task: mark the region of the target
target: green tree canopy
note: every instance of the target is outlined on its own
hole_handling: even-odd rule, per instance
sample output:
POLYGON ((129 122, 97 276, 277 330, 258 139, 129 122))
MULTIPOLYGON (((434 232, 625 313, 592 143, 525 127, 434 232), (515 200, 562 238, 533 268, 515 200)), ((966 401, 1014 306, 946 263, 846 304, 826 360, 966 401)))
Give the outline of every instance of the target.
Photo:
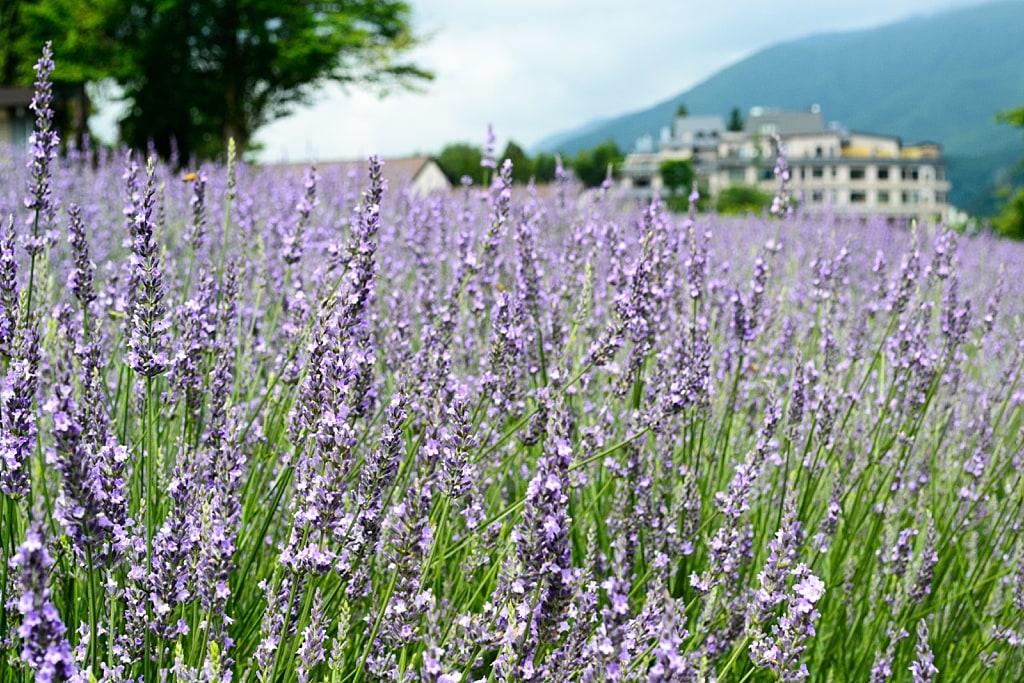
POLYGON ((727 130, 735 132, 742 131, 744 126, 743 118, 739 109, 740 108, 734 107, 731 110, 729 120, 727 126, 727 130))
POLYGON ((552 182, 555 178, 557 166, 557 160, 555 156, 548 153, 540 152, 535 157, 533 161, 535 182, 539 184, 552 182))
POLYGON ((445 146, 438 156, 436 160, 450 182, 454 185, 460 184, 463 177, 467 176, 471 178, 474 184, 478 185, 482 184, 484 175, 481 163, 483 157, 481 148, 467 143, 455 143, 445 146))
POLYGON ((573 159, 571 166, 575 173, 576 177, 588 187, 596 187, 602 184, 607 176, 610 168, 614 177, 624 156, 614 141, 609 140, 592 149, 581 150, 573 159))
POLYGON ((695 175, 690 161, 677 159, 663 161, 659 166, 659 175, 661 176, 664 187, 669 190, 670 195, 674 196, 681 190, 685 191, 692 187, 693 182, 695 175))
MULTIPOLYGON (((1007 200, 1000 215, 993 220, 993 224, 1001 234, 1016 239, 1024 239, 1024 187, 1013 188, 1008 186, 1005 190, 1007 200)), ((997 121, 1003 122, 1019 128, 1024 128, 1024 106, 1018 108, 1002 112, 997 115, 997 121)))
POLYGON ((717 197, 715 206, 718 213, 725 215, 745 214, 751 212, 759 212, 771 205, 772 196, 754 187, 745 185, 733 185, 724 189, 717 197))
POLYGON ((247 149, 256 130, 307 102, 328 82, 366 85, 384 94, 397 87, 407 88, 431 78, 432 74, 401 58, 419 42, 410 29, 411 11, 407 3, 395 0, 342 0, 334 2, 255 0, 204 2, 200 0, 20 0, 16 18, 19 38, 14 60, 16 72, 33 63, 43 40, 53 38, 57 79, 84 81, 112 79, 120 85, 130 106, 122 124, 122 138, 130 145, 141 148, 150 140, 161 154, 167 157, 175 140, 183 159, 193 154, 203 157, 222 156, 227 138, 234 138, 240 149, 247 149))
POLYGON ((510 140, 507 144, 503 153, 498 162, 508 159, 512 161, 512 177, 514 182, 526 184, 533 175, 533 163, 521 146, 510 140))

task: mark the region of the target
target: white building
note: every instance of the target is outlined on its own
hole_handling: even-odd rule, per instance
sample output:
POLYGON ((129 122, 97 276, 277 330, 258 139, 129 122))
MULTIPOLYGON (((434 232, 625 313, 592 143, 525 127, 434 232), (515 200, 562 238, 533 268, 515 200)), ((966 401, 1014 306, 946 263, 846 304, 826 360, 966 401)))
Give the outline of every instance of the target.
POLYGON ((748 184, 771 194, 779 188, 774 173, 776 154, 773 136, 781 138, 791 172, 790 191, 806 211, 829 211, 858 215, 884 215, 897 219, 946 217, 951 210, 947 200, 950 184, 939 145, 931 143, 904 146, 897 137, 847 131, 835 125, 825 126, 817 106, 807 111, 776 111, 752 108, 742 131, 726 131, 720 117, 684 117, 677 120, 669 140, 663 140, 656 152, 628 154, 623 166, 623 186, 640 197, 664 192, 658 169, 663 160, 691 158, 698 181, 713 198, 729 185, 748 184))

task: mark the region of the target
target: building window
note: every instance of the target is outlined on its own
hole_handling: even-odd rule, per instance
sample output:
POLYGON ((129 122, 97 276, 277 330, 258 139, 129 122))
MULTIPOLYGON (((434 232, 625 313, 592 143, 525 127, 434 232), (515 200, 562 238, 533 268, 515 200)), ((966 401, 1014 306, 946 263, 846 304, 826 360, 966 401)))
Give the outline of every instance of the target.
POLYGON ((823 156, 823 149, 820 145, 815 148, 815 157, 818 158, 822 158, 823 156))
POLYGON ((770 168, 764 168, 761 172, 761 180, 772 180, 774 177, 774 169, 770 168))
POLYGON ((851 203, 855 204, 859 204, 866 203, 866 193, 862 191, 852 191, 850 197, 851 203))
POLYGON ((745 181, 745 169, 739 168, 735 168, 733 169, 729 169, 728 173, 728 177, 731 182, 741 182, 745 181))
POLYGON ((902 202, 905 204, 915 204, 919 203, 919 195, 918 191, 914 190, 915 191, 906 191, 902 192, 902 202))
POLYGON ((814 203, 822 203, 824 200, 824 195, 823 191, 819 190, 815 190, 811 192, 811 201, 814 203))
POLYGON ((918 180, 918 171, 917 167, 911 167, 909 168, 903 168, 901 176, 902 180, 918 180))
POLYGON ((945 204, 947 200, 946 199, 946 193, 942 192, 936 192, 936 202, 940 204, 945 204))
POLYGON ((887 180, 889 177, 889 167, 881 167, 877 169, 877 180, 887 180))
POLYGON ((889 192, 887 191, 878 191, 877 196, 877 202, 880 204, 885 204, 889 203, 890 199, 889 192))
POLYGON ((819 166, 813 166, 811 172, 812 178, 819 179, 823 178, 823 167, 819 166))
POLYGON ((650 187, 651 183, 651 179, 649 177, 645 177, 641 176, 634 179, 634 186, 638 188, 645 188, 650 187))
POLYGON ((865 180, 865 168, 850 168, 850 180, 865 180))

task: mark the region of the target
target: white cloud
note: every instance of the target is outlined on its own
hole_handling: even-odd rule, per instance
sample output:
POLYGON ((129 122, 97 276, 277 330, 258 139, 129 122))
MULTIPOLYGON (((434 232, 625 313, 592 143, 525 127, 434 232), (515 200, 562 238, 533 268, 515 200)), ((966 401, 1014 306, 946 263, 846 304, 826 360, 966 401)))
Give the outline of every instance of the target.
POLYGON ((591 120, 637 110, 677 94, 741 58, 769 45, 810 34, 870 27, 952 6, 979 3, 962 0, 837 0, 826 3, 810 0, 778 0, 773 3, 750 3, 745 0, 721 0, 717 3, 669 0, 521 0, 515 3, 495 3, 476 0, 413 1, 416 30, 431 37, 414 55, 414 60, 438 75, 422 94, 398 93, 383 100, 365 92, 326 88, 318 102, 262 129, 256 138, 266 145, 263 159, 327 159, 437 152, 450 141, 483 142, 487 125, 493 124, 501 143, 510 138, 528 146, 548 135, 578 126, 591 120))

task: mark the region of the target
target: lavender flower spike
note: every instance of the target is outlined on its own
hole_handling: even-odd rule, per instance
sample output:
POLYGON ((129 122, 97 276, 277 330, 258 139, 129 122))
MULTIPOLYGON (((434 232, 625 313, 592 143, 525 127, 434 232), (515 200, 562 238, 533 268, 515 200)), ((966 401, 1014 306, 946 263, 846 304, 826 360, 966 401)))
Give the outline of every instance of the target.
POLYGON ((54 208, 51 195, 50 162, 56 158, 59 136, 53 127, 52 92, 51 76, 54 69, 51 45, 49 41, 43 47, 42 55, 34 68, 37 73, 34 89, 34 94, 30 107, 36 115, 35 129, 29 139, 31 148, 28 166, 30 172, 29 193, 25 198, 25 207, 33 212, 30 221, 33 227, 32 235, 26 237, 25 248, 33 257, 42 251, 45 242, 38 237, 40 226, 49 227, 53 221, 54 208))
POLYGON ((37 389, 40 358, 38 333, 33 320, 28 326, 18 326, 12 360, 2 384, 0 399, 2 414, 0 421, 0 492, 13 497, 25 496, 30 490, 29 461, 36 443, 37 429, 33 401, 37 389))
POLYGON ((488 123, 486 143, 480 164, 482 168, 492 169, 496 169, 497 165, 494 153, 496 138, 492 125, 488 123))
POLYGON ((38 527, 33 527, 11 561, 11 567, 20 571, 17 608, 22 617, 22 622, 17 631, 23 642, 21 657, 35 673, 35 680, 43 683, 79 680, 78 671, 73 659, 71 647, 66 637, 66 629, 52 601, 48 582, 49 570, 53 563, 38 527))
POLYGON ((772 215, 781 217, 791 215, 794 209, 788 186, 791 177, 791 173, 787 163, 784 146, 780 137, 776 134, 773 138, 777 151, 777 159, 774 174, 779 182, 779 188, 773 199, 770 211, 772 215))
POLYGON ((917 635, 916 658, 909 668, 914 683, 930 683, 939 671, 934 665, 933 654, 928 642, 929 632, 925 620, 921 619, 918 624, 917 635))
POLYGON ((164 300, 164 284, 161 272, 161 258, 155 234, 156 226, 153 217, 156 190, 154 160, 150 158, 147 169, 147 181, 141 201, 133 207, 131 227, 132 237, 132 274, 130 282, 133 286, 129 292, 130 303, 129 336, 127 362, 134 371, 141 376, 150 377, 163 373, 169 366, 166 340, 168 325, 164 300))

